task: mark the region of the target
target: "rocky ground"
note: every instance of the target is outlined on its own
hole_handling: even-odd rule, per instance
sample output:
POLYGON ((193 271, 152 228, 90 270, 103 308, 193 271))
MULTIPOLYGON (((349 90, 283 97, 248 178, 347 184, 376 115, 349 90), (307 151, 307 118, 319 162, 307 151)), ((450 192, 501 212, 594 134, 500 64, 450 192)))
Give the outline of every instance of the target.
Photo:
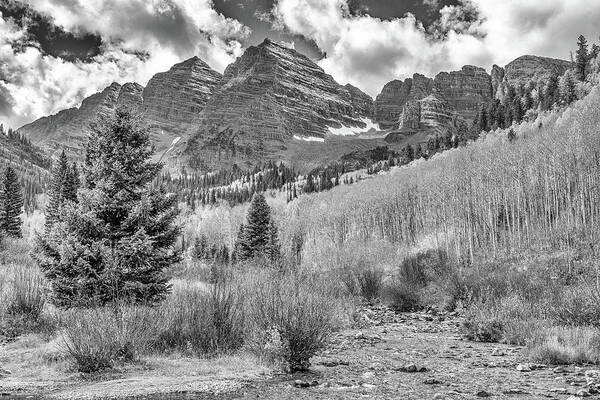
MULTIPOLYGON (((382 307, 360 309, 357 327, 336 334, 327 350, 314 360, 310 373, 290 375, 268 373, 225 376, 219 379, 218 390, 206 382, 207 375, 203 377, 204 386, 195 384, 189 377, 182 378, 181 387, 171 386, 175 393, 150 395, 148 391, 127 390, 131 398, 160 399, 216 398, 221 399, 256 398, 267 399, 341 399, 358 398, 381 399, 472 399, 486 397, 520 399, 576 399, 580 397, 599 398, 600 371, 593 367, 564 366, 560 367, 530 364, 522 356, 521 348, 513 346, 470 342, 463 340, 459 333, 461 318, 455 315, 437 315, 430 313, 396 314, 382 307)), ((136 386, 135 377, 117 380, 97 382, 51 393, 51 397, 68 398, 103 398, 107 395, 115 396, 115 388, 136 386)), ((178 378, 174 377, 169 384, 176 384, 178 378)), ((0 392, 3 391, 3 379, 0 379, 0 392)))

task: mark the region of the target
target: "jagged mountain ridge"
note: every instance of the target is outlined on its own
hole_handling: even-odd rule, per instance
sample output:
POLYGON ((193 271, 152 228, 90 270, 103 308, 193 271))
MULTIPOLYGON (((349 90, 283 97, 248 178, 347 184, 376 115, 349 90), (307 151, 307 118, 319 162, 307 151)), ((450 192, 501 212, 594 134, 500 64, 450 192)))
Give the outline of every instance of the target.
MULTIPOLYGON (((80 107, 62 111, 52 116, 42 118, 18 130, 37 144, 47 149, 66 148, 73 154, 80 154, 88 132, 88 125, 100 115, 108 114, 121 105, 128 105, 141 111, 149 127, 158 151, 163 152, 178 135, 183 139, 171 158, 173 165, 209 170, 232 165, 248 166, 269 160, 287 162, 298 158, 296 154, 305 154, 303 148, 309 146, 312 155, 316 148, 334 145, 334 134, 351 134, 342 141, 336 140, 336 146, 351 151, 355 142, 351 133, 373 131, 371 122, 376 123, 381 135, 359 135, 363 149, 367 138, 383 139, 386 134, 400 132, 401 141, 417 133, 426 140, 428 134, 442 133, 457 125, 457 120, 467 122, 473 118, 481 105, 500 95, 506 86, 547 78, 552 73, 562 74, 571 64, 566 61, 524 55, 503 68, 494 65, 490 75, 481 67, 465 66, 459 71, 443 72, 430 79, 418 73, 404 81, 395 80, 386 84, 375 100, 352 85, 342 86, 310 59, 290 48, 267 39, 259 45, 250 47, 221 75, 197 57, 176 64, 168 71, 156 74, 145 87, 135 83, 113 84, 104 90, 85 99, 80 107)), ((380 145, 380 140, 373 140, 373 146, 380 145)))
POLYGON ((224 163, 229 164, 270 159, 277 160, 277 152, 286 149, 290 141, 323 140, 329 132, 329 128, 340 128, 344 126, 363 128, 367 125, 362 120, 371 117, 371 98, 354 87, 340 85, 309 58, 288 47, 266 39, 261 45, 249 47, 244 54, 226 69, 221 87, 215 93, 197 119, 197 128, 192 132, 184 152, 189 158, 192 165, 202 169, 211 169, 224 163))
POLYGON ((145 87, 135 83, 118 84, 114 83, 102 91, 84 99, 80 107, 61 111, 54 115, 38 119, 32 123, 19 128, 18 132, 29 138, 35 143, 51 151, 57 148, 64 148, 72 155, 80 155, 89 133, 89 125, 99 117, 113 112, 118 106, 127 106, 141 113, 150 130, 153 141, 159 151, 166 149, 175 137, 179 136, 188 129, 195 116, 204 106, 221 80, 221 75, 197 57, 194 57, 175 65, 168 71, 156 74, 145 87))
POLYGON ((417 73, 403 81, 395 80, 388 83, 374 101, 374 120, 383 129, 397 129, 404 130, 427 129, 433 126, 442 127, 452 120, 446 116, 452 114, 467 121, 472 120, 481 106, 496 98, 502 98, 507 85, 515 86, 526 85, 532 81, 547 80, 552 74, 561 75, 572 65, 569 61, 526 55, 513 60, 504 68, 494 65, 490 75, 482 68, 468 65, 457 71, 439 73, 432 79, 417 73), (427 110, 434 106, 442 117, 436 120, 427 110), (420 116, 426 116, 423 120, 420 116), (435 102, 430 101, 435 98, 435 102))

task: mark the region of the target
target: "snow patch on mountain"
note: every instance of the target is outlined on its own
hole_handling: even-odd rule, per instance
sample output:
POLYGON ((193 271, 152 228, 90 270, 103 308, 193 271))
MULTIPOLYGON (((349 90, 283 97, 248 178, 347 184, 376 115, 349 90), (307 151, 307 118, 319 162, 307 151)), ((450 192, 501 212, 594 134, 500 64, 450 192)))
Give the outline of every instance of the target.
POLYGON ((335 128, 331 127, 327 128, 332 135, 341 136, 348 136, 357 135, 374 131, 378 131, 378 126, 370 119, 365 118, 361 118, 361 120, 366 126, 365 128, 355 127, 351 127, 343 126, 343 124, 341 128, 335 128))

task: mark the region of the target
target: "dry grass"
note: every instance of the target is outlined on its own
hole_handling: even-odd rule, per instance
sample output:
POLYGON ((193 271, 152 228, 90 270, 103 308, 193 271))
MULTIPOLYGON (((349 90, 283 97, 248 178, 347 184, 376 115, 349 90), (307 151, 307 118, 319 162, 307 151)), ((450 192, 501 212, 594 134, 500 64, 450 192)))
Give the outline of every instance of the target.
POLYGON ((243 345, 244 317, 242 306, 242 299, 229 282, 219 282, 210 286, 199 284, 181 284, 174 288, 174 292, 164 304, 159 307, 158 314, 163 326, 158 333, 154 347, 162 351, 179 351, 185 354, 212 356, 219 354, 229 354, 243 345))
POLYGON ((290 372, 307 370, 310 365, 310 359, 319 351, 325 347, 328 338, 336 323, 336 313, 339 309, 338 304, 329 287, 325 286, 317 276, 295 272, 286 274, 264 273, 247 284, 246 291, 248 298, 248 310, 250 346, 262 356, 279 362, 290 372))
POLYGON ((53 330, 53 324, 51 316, 44 312, 47 307, 46 303, 47 284, 39 269, 29 257, 29 244, 23 240, 6 239, 4 250, 0 252, 0 336, 12 338, 31 332, 49 332, 53 330))
POLYGON ((137 361, 141 355, 148 352, 157 333, 157 314, 154 310, 147 307, 120 304, 107 307, 68 310, 62 314, 61 323, 64 327, 63 338, 63 350, 75 361, 76 369, 81 372, 88 373, 110 368, 119 363, 137 361))
POLYGON ((550 364, 600 364, 600 330, 593 327, 554 327, 545 330, 541 330, 533 340, 528 344, 526 352, 533 361, 550 364))

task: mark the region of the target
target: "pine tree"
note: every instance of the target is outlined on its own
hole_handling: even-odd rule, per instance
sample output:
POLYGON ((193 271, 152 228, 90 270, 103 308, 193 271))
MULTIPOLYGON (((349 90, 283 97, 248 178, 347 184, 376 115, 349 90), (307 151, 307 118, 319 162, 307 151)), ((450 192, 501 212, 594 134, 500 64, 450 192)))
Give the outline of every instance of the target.
POLYGON ((53 167, 50 184, 50 189, 48 193, 49 200, 45 210, 46 220, 46 230, 47 232, 58 217, 58 213, 66 201, 77 202, 77 191, 80 185, 79 171, 75 163, 69 166, 67 157, 63 151, 53 167))
POLYGON ((238 231, 235 244, 234 253, 234 260, 245 260, 251 257, 249 255, 250 253, 248 241, 246 237, 246 232, 245 225, 246 224, 242 223, 238 231))
POLYGON ((587 70, 586 72, 589 59, 588 46, 586 38, 582 35, 580 35, 577 44, 578 48, 576 52, 575 62, 575 66, 576 78, 581 81, 585 81, 587 70))
POLYGON ((9 236, 14 237, 22 237, 21 226, 21 217, 20 217, 24 202, 21 185, 18 176, 12 167, 8 166, 5 172, 0 190, 0 230, 4 232, 9 236))
POLYGON ((589 59, 592 60, 596 59, 600 53, 600 46, 597 44, 593 44, 589 55, 589 59))
POLYGON ((76 164, 74 163, 67 170, 64 177, 64 181, 62 191, 62 196, 65 201, 70 201, 77 202, 77 192, 80 186, 79 172, 76 164))
POLYGON ((268 259, 273 262, 279 259, 280 255, 280 248, 278 236, 278 230, 273 218, 270 218, 269 227, 269 239, 265 251, 265 253, 268 259))
POLYGON ((553 74, 549 79, 548 83, 545 88, 544 93, 542 97, 542 111, 550 110, 558 102, 559 98, 559 79, 557 75, 553 74))
POLYGON ((270 259, 278 252, 277 230, 271 215, 271 210, 266 201, 263 194, 257 192, 253 197, 248 212, 246 222, 239 230, 236 245, 236 260, 241 261, 260 256, 264 256, 270 259))
POLYGON ((423 157, 423 155, 422 148, 420 144, 417 144, 415 147, 414 155, 414 159, 417 160, 423 157))
POLYGON ((48 231, 57 219, 60 210, 64 202, 64 196, 65 192, 64 188, 65 182, 69 169, 67 157, 64 150, 54 164, 52 170, 50 184, 50 188, 48 192, 48 202, 45 211, 45 218, 46 216, 45 227, 46 231, 48 231))
POLYGON ((35 257, 52 285, 54 302, 59 306, 68 307, 79 305, 104 304, 123 298, 135 301, 152 303, 163 299, 169 291, 168 279, 163 272, 165 268, 180 260, 180 254, 174 246, 181 230, 174 222, 178 213, 176 196, 167 194, 162 186, 152 184, 162 166, 150 161, 153 153, 148 132, 141 124, 140 119, 124 108, 118 108, 113 115, 103 118, 101 123, 92 125, 83 171, 83 186, 80 190, 78 203, 66 202, 62 205, 57 219, 46 234, 37 236, 35 257))
POLYGON ((528 91, 525 95, 523 101, 523 108, 524 112, 528 111, 534 108, 534 100, 532 95, 530 91, 528 91))
POLYGON ((516 133, 514 129, 512 128, 511 127, 507 135, 508 141, 512 143, 516 138, 516 133))
POLYGON ((482 105, 477 115, 475 122, 476 127, 477 131, 477 135, 478 137, 481 132, 489 131, 489 124, 487 112, 485 105, 482 105))
POLYGON ((564 106, 568 105, 572 103, 577 100, 576 87, 576 79, 573 74, 573 70, 569 70, 559 79, 559 85, 560 103, 564 106))
POLYGON ((521 100, 518 96, 513 100, 512 109, 513 117, 515 122, 519 123, 521 122, 525 114, 521 100))

